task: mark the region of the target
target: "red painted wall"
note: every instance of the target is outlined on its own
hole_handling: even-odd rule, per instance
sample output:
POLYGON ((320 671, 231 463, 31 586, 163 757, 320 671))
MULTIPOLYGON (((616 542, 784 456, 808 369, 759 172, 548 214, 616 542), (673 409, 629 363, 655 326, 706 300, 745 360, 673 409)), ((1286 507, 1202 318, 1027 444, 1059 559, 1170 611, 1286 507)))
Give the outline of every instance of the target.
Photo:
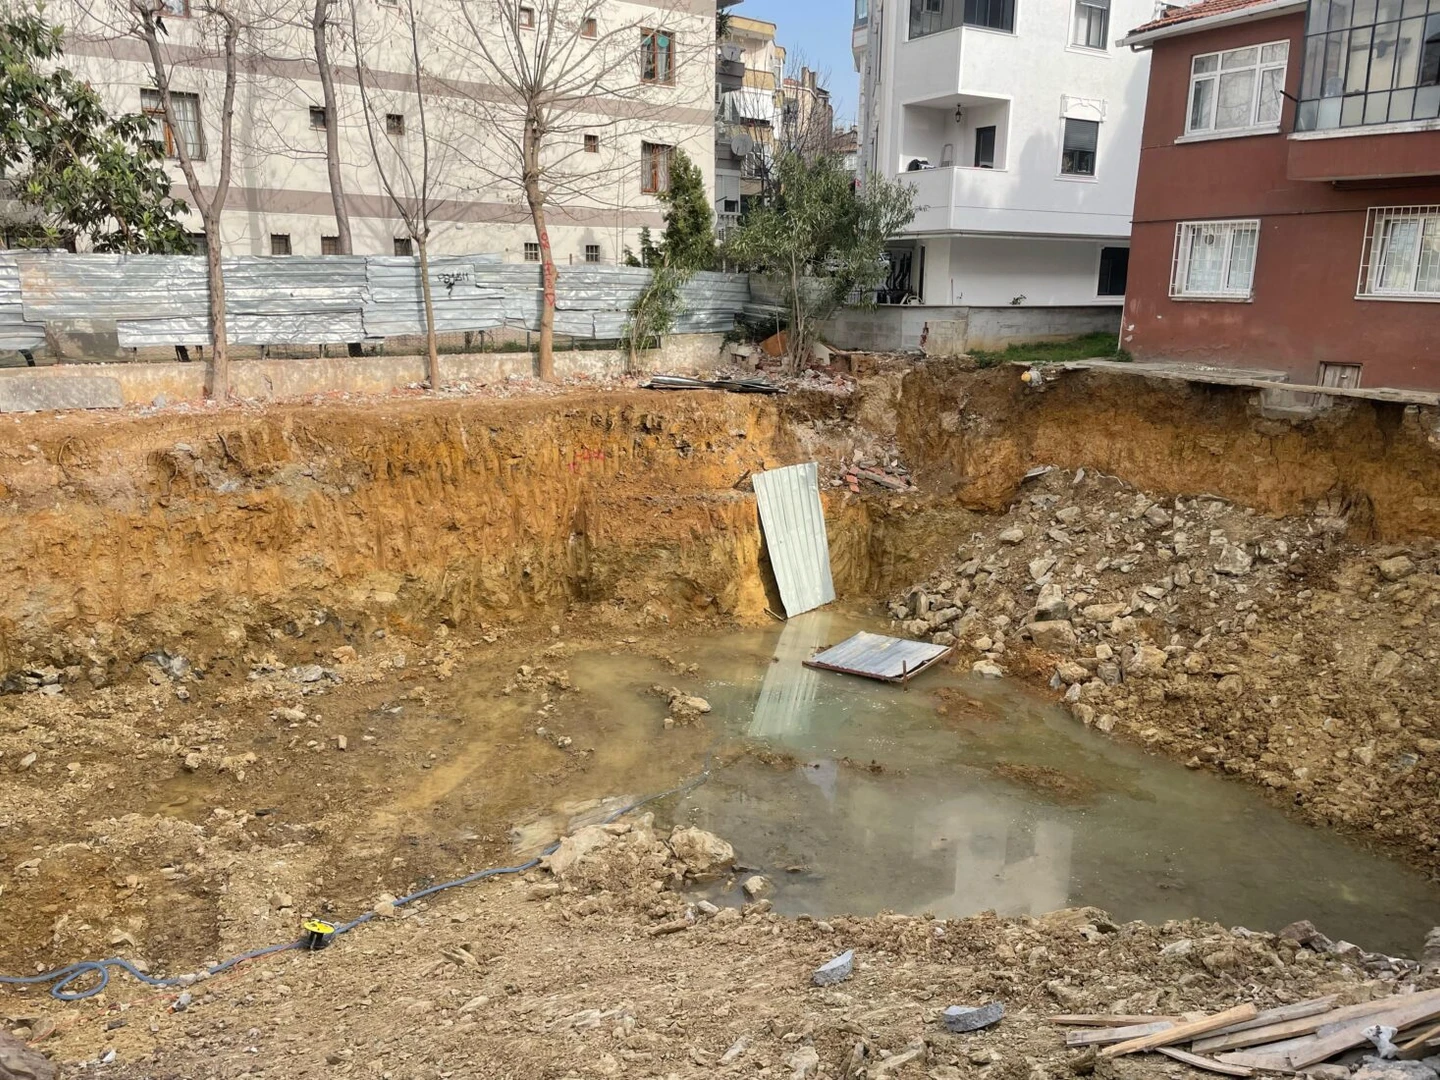
MULTIPOLYGON (((1295 96, 1300 79, 1304 16, 1297 14, 1160 40, 1154 44, 1132 235, 1124 339, 1136 359, 1188 361, 1285 370, 1295 382, 1316 382, 1321 362, 1363 363, 1361 385, 1440 389, 1440 303, 1355 300, 1367 209, 1372 206, 1440 204, 1440 177, 1396 180, 1393 185, 1342 191, 1329 182, 1290 179, 1287 173, 1295 104, 1285 100, 1280 134, 1219 139, 1178 145, 1174 141, 1184 130, 1192 55, 1284 39, 1291 41, 1285 91, 1295 96), (1261 223, 1252 302, 1176 301, 1168 296, 1177 222, 1231 217, 1258 217, 1261 223)), ((1355 138, 1307 142, 1306 153, 1324 153, 1323 148, 1355 138)), ((1436 142, 1436 164, 1440 167, 1440 133, 1425 133, 1436 142)))

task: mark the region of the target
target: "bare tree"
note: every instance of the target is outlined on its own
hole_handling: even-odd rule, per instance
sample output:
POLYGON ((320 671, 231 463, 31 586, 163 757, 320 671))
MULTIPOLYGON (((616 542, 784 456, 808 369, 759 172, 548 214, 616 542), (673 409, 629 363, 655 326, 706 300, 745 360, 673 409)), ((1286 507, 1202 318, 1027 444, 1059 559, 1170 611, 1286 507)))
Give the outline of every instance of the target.
POLYGON ((375 170, 383 191, 413 241, 418 254, 426 343, 426 376, 430 389, 439 388, 441 376, 429 266, 429 243, 432 235, 431 220, 440 198, 439 178, 444 162, 443 144, 432 137, 428 87, 422 62, 421 25, 417 22, 415 0, 404 0, 402 16, 408 38, 406 43, 411 69, 406 76, 406 95, 413 95, 417 121, 413 134, 418 140, 419 161, 408 147, 392 142, 402 134, 409 138, 404 112, 390 113, 377 100, 378 88, 368 72, 355 0, 351 0, 350 9, 356 83, 362 107, 363 119, 375 170), (391 117, 398 116, 402 131, 393 129, 391 117))
POLYGON ((495 189, 509 188, 523 199, 538 245, 542 278, 539 353, 539 377, 554 380, 553 350, 557 276, 550 235, 552 214, 563 218, 571 208, 635 208, 668 185, 668 154, 679 138, 665 114, 681 106, 709 105, 715 29, 710 19, 657 7, 641 17, 617 21, 614 8, 601 0, 534 0, 520 5, 507 0, 458 0, 461 33, 453 35, 452 46, 471 78, 488 89, 481 95, 458 83, 454 92, 466 100, 478 121, 472 128, 483 136, 464 156, 468 164, 495 189), (639 172, 643 178, 633 191, 625 180, 639 172), (636 168, 641 138, 649 144, 636 168))
POLYGON ((229 191, 233 153, 233 118, 237 79, 237 58, 242 22, 227 0, 202 0, 191 12, 213 22, 218 32, 224 82, 222 104, 217 118, 221 133, 220 156, 213 189, 207 194, 200 182, 192 150, 192 136, 202 138, 199 115, 181 117, 171 87, 171 65, 159 38, 164 32, 165 0, 129 0, 137 33, 146 45, 166 128, 165 137, 179 163, 189 190, 189 201, 201 215, 206 241, 207 279, 212 348, 205 389, 207 397, 227 398, 229 382, 225 289, 222 264, 222 217, 229 191))
POLYGON ((334 73, 329 56, 328 32, 330 24, 330 8, 337 0, 315 0, 312 18, 314 49, 326 118, 326 162, 329 187, 336 220, 338 253, 344 255, 353 254, 353 242, 340 165, 339 119, 340 113, 335 87, 334 73))

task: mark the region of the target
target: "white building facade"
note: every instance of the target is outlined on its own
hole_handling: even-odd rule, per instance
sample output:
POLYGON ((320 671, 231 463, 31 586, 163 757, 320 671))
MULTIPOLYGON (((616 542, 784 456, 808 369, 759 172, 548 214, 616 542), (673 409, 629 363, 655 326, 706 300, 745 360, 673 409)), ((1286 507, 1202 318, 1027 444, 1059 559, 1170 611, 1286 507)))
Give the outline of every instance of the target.
POLYGON ((891 277, 880 302, 975 306, 1122 305, 1148 73, 1148 57, 1117 46, 1114 39, 1152 14, 1153 0, 855 0, 853 50, 860 77, 859 131, 862 172, 910 183, 916 189, 918 213, 902 241, 891 246, 891 277))
MULTIPOLYGON (((499 125, 493 103, 502 91, 477 76, 475 25, 496 27, 488 48, 502 57, 510 47, 499 35, 494 6, 510 0, 468 0, 474 23, 463 18, 458 0, 411 8, 395 0, 333 5, 330 57, 338 105, 333 116, 324 107, 309 18, 314 0, 286 0, 279 12, 254 0, 230 0, 246 21, 240 44, 240 74, 233 116, 234 160, 221 231, 226 255, 336 254, 336 218, 327 169, 326 126, 339 131, 339 161, 356 254, 415 254, 414 245, 382 182, 377 156, 401 189, 415 187, 424 161, 407 10, 416 11, 430 141, 431 253, 500 253, 507 262, 539 261, 540 251, 511 147, 519 140, 519 123, 499 125), (362 76, 371 96, 369 133, 360 94, 362 76)), ((547 143, 547 161, 558 169, 548 205, 548 230, 557 264, 616 263, 637 247, 641 227, 664 227, 658 191, 668 185, 668 155, 682 147, 714 192, 715 0, 578 0, 565 10, 575 41, 562 46, 566 62, 608 63, 600 53, 624 58, 614 68, 615 97, 592 96, 547 143)), ((96 88, 113 112, 154 114, 157 137, 187 140, 202 188, 214 188, 220 154, 223 69, 202 1, 165 0, 163 52, 183 132, 166 134, 146 45, 129 31, 123 0, 54 0, 45 17, 65 29, 65 65, 96 88)), ((542 30, 551 0, 520 1, 522 49, 542 30)), ((171 153, 176 196, 186 198, 186 182, 171 153)), ((196 234, 203 228, 193 209, 186 224, 196 234)))

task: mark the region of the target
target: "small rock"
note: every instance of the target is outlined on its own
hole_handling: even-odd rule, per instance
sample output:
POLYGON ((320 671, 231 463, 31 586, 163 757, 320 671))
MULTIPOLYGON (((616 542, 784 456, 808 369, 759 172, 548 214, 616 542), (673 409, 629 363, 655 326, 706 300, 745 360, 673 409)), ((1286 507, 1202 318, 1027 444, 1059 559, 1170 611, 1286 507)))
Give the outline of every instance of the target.
POLYGON ((186 770, 192 772, 197 770, 203 762, 203 755, 197 751, 188 752, 183 760, 183 765, 186 770))
POLYGON ((697 910, 707 916, 714 916, 718 914, 719 910, 718 906, 706 900, 699 900, 696 905, 697 910))
POLYGON ((1076 506, 1068 506, 1056 511, 1054 515, 1055 519, 1066 525, 1072 524, 1080 518, 1082 512, 1080 507, 1076 506))
POLYGON ((303 722, 307 717, 307 713, 302 709, 291 707, 280 707, 274 710, 274 715, 276 719, 290 723, 296 723, 303 722))
POLYGON ((1401 580, 1413 574, 1416 569, 1414 562, 1408 557, 1402 554, 1381 561, 1377 564, 1377 568, 1382 578, 1392 582, 1401 580))
POLYGON ((1437 1080, 1437 1072, 1420 1061, 1383 1061, 1371 1059, 1352 1075, 1351 1080, 1437 1080))
POLYGON ((527 894, 527 899, 533 901, 539 901, 551 898, 559 894, 561 887, 558 883, 548 882, 531 886, 527 894))
POLYGON ((280 910, 294 908, 294 900, 290 893, 282 892, 275 892, 270 897, 270 903, 272 907, 280 910))
POLYGON ((818 1051, 811 1045, 798 1050, 787 1059, 787 1065, 792 1069, 791 1080, 805 1080, 814 1075, 819 1066, 819 1058, 818 1051))
POLYGON ((762 898, 773 892, 773 883, 766 877, 762 875, 754 875, 742 881, 742 889, 746 896, 753 900, 762 898))
POLYGON ((949 1032, 959 1034, 974 1031, 993 1025, 1003 1018, 1005 1010, 1003 1002, 997 1000, 980 1007, 951 1006, 944 1010, 941 1021, 949 1032))
POLYGON ((1070 614, 1070 607, 1060 586, 1053 583, 1048 583, 1041 588, 1036 600, 1036 621, 1050 621, 1067 619, 1070 614))
POLYGON ((1168 525, 1172 521, 1171 514, 1162 507, 1157 504, 1147 509, 1143 515, 1143 519, 1152 526, 1158 528, 1168 525))
POLYGON ((998 678, 1003 677, 1004 671, 999 665, 991 661, 986 660, 982 660, 972 664, 972 672, 986 678, 998 678))
POLYGON ((348 741, 345 735, 341 734, 336 736, 337 749, 341 751, 347 750, 348 746, 348 741))
POLYGON ((678 859, 686 865, 688 875, 697 879, 720 874, 733 864, 735 857, 734 849, 729 843, 712 833, 693 827, 676 827, 669 838, 670 847, 678 859))
POLYGON ((1240 546, 1227 544, 1214 564, 1217 572, 1231 576, 1242 576, 1251 570, 1253 563, 1253 558, 1240 546))
POLYGON ((20 758, 16 767, 18 771, 25 771, 35 764, 38 758, 38 754, 32 751, 20 758))
POLYGON ((193 1001, 193 996, 190 990, 186 990, 181 992, 172 1005, 172 1010, 177 1013, 186 1011, 193 1001))
POLYGON ((11 1080, 55 1080, 58 1074, 55 1066, 42 1054, 30 1048, 21 1040, 4 1031, 0 1031, 0 1077, 11 1080))
POLYGON ((1057 559, 1047 556, 1030 561, 1028 570, 1032 579, 1037 582, 1041 581, 1055 567, 1057 559))
POLYGON ((1023 528, 1017 527, 1012 527, 1003 531, 998 534, 997 539, 1002 543, 1013 545, 1023 542, 1025 535, 1023 528))
POLYGON ((1072 624, 1066 619, 1031 623, 1029 629, 1034 646, 1046 652, 1062 654, 1073 650, 1078 642, 1072 624))
POLYGON ((854 962, 854 950, 848 950, 815 970, 812 975, 812 982, 817 986, 826 986, 835 984, 849 979, 853 972, 854 962))
POLYGON ((289 675, 292 680, 303 683, 313 683, 318 682, 334 674, 317 664, 309 664, 290 668, 289 675))

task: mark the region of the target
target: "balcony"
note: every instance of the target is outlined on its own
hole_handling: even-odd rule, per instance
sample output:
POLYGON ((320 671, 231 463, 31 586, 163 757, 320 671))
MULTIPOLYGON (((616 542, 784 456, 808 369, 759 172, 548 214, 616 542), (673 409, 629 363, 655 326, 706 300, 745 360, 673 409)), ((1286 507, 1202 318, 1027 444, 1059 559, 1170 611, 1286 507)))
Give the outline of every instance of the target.
POLYGON ((896 64, 892 76, 896 100, 909 103, 928 103, 956 95, 960 92, 963 27, 956 26, 952 29, 903 42, 896 52, 896 64))

